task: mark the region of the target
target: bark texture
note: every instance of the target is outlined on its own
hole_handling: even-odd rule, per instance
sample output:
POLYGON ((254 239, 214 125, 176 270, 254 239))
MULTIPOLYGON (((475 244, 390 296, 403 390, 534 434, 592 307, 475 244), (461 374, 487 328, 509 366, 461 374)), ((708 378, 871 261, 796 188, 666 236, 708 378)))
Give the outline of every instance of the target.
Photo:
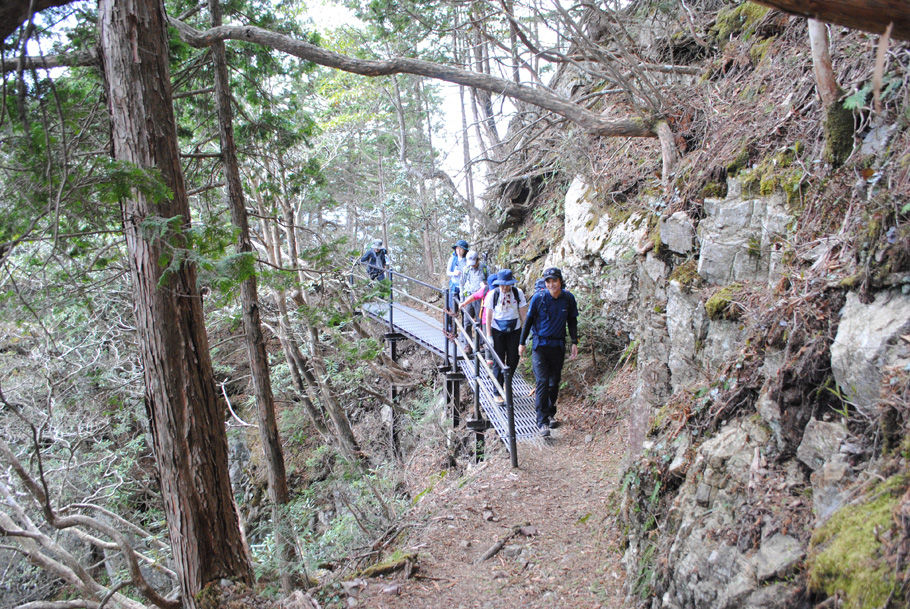
MULTIPOLYGON (((280 576, 282 588, 286 593, 291 591, 292 575, 288 566, 294 559, 294 546, 287 536, 289 532, 283 517, 283 506, 290 502, 284 458, 278 428, 265 341, 263 336, 256 276, 252 275, 241 282, 240 293, 243 325, 257 407, 258 427, 267 469, 269 498, 272 504, 272 524, 279 549, 279 559, 282 564, 280 576)), ((237 253, 254 255, 234 136, 230 84, 224 42, 219 40, 211 46, 214 67, 216 104, 226 185, 226 196, 231 213, 232 222, 238 231, 237 253)), ((222 15, 220 0, 208 0, 213 26, 222 25, 222 15)))
POLYGON ((827 32, 827 25, 815 19, 809 19, 807 24, 814 71, 818 92, 823 104, 826 108, 837 101, 842 92, 836 81, 833 69, 829 48, 829 40, 827 32))
POLYGON ((194 266, 185 263, 165 276, 161 261, 184 245, 180 230, 169 230, 163 235, 150 231, 144 224, 152 218, 180 218, 184 227, 189 223, 190 213, 178 151, 171 93, 165 11, 161 0, 101 0, 99 7, 99 33, 111 122, 114 157, 148 171, 157 171, 170 190, 170 198, 155 200, 138 188, 121 204, 134 296, 134 306, 146 387, 146 398, 170 538, 185 606, 195 607, 195 595, 209 582, 226 577, 248 583, 253 580, 230 487, 227 458, 227 444, 222 412, 215 385, 194 266))
POLYGON ((910 2, 903 0, 755 0, 760 4, 772 7, 793 14, 875 33, 883 33, 890 23, 895 24, 891 36, 903 40, 910 40, 910 2))

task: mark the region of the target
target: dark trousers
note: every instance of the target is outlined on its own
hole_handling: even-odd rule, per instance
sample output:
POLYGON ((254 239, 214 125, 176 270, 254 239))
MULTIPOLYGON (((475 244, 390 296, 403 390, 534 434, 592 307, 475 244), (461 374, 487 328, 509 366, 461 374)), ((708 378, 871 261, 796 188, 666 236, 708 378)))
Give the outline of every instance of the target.
POLYGON ((556 401, 558 397, 559 387, 561 380, 561 373, 565 357, 565 346, 540 346, 534 349, 532 357, 532 366, 536 381, 535 390, 536 410, 538 427, 548 423, 550 418, 556 415, 556 401))
MULTIPOLYGON (((518 350, 521 328, 507 332, 500 332, 494 328, 492 331, 493 347, 500 360, 514 372, 519 360, 518 350)), ((493 371, 500 385, 504 383, 504 372, 499 366, 498 362, 494 359, 493 371)))
POLYGON ((480 311, 482 304, 480 301, 474 301, 467 305, 463 310, 463 322, 469 337, 471 337, 469 347, 473 348, 474 327, 475 321, 479 332, 480 331, 481 321, 479 318, 480 311), (476 320, 473 322, 470 319, 476 320))
MULTIPOLYGON (((460 299, 460 288, 456 286, 450 286, 450 288, 446 293, 446 307, 447 309, 456 313, 456 301, 460 299)), ((446 315, 445 331, 452 334, 455 330, 454 317, 446 315)))

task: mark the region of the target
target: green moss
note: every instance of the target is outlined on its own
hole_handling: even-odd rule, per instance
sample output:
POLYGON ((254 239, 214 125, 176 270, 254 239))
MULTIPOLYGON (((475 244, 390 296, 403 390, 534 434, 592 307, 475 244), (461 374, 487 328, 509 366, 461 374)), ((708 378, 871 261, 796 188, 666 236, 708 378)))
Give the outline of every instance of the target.
POLYGON ((798 141, 792 145, 763 160, 754 167, 741 173, 740 177, 744 192, 768 196, 777 191, 782 191, 786 196, 787 203, 791 206, 799 202, 803 193, 803 180, 805 173, 801 166, 795 163, 804 146, 798 141))
POLYGON ((755 25, 769 12, 769 8, 750 2, 746 2, 738 5, 720 10, 717 15, 711 33, 721 48, 733 36, 742 32, 746 33, 744 37, 748 38, 755 25))
POLYGON ((727 165, 726 169, 729 176, 736 176, 741 171, 749 165, 750 156, 747 144, 743 146, 731 163, 727 165))
POLYGON ((700 190, 700 196, 703 198, 724 198, 727 193, 727 187, 724 182, 717 181, 708 183, 700 190))
POLYGON ((735 299, 741 293, 743 286, 738 283, 733 283, 720 289, 705 302, 705 310, 710 320, 718 320, 725 319, 730 320, 737 319, 740 314, 740 307, 735 305, 735 299))
POLYGON ((200 590, 196 595, 196 604, 199 609, 217 609, 220 607, 221 595, 220 587, 218 582, 211 582, 200 590))
POLYGON ((694 258, 676 266, 671 272, 668 279, 671 281, 675 281, 681 285, 684 289, 688 289, 698 284, 701 279, 697 272, 698 264, 698 260, 694 258))
MULTIPOLYGON (((885 606, 891 594, 901 595, 896 575, 884 554, 885 549, 881 541, 883 534, 891 529, 893 522, 892 513, 908 483, 907 475, 898 475, 890 478, 873 489, 865 503, 844 506, 812 535, 807 563, 809 587, 813 591, 841 597, 845 609, 868 609, 885 606)), ((891 606, 901 606, 898 601, 891 606)), ((891 602, 901 600, 893 597, 891 602)))
POLYGON ((772 37, 757 42, 753 44, 749 51, 750 58, 754 66, 759 66, 765 59, 772 44, 776 39, 772 37))
POLYGON ((384 560, 360 571, 355 577, 363 577, 367 578, 376 577, 404 569, 410 565, 411 569, 417 564, 418 556, 416 553, 405 553, 397 550, 384 560))
POLYGON ((825 146, 824 159, 835 167, 839 167, 852 152, 854 144, 854 120, 852 111, 844 108, 842 104, 834 103, 827 109, 823 125, 825 134, 825 146))

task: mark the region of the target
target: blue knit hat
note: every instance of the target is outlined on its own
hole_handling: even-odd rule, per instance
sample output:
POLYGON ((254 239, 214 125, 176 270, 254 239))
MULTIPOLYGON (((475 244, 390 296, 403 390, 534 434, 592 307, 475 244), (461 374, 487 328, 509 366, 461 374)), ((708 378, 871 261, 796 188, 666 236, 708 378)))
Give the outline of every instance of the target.
POLYGON ((462 247, 466 252, 470 249, 469 245, 467 241, 463 239, 460 239, 456 241, 456 242, 452 247, 453 250, 457 247, 462 247))

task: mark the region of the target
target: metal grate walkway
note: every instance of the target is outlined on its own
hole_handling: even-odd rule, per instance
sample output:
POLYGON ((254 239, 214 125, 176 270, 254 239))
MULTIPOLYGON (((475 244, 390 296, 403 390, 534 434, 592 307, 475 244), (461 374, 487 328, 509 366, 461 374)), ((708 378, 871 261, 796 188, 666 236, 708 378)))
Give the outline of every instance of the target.
MULTIPOLYGON (((395 331, 407 337, 442 358, 445 352, 445 336, 442 329, 442 321, 424 313, 394 302, 392 312, 392 326, 395 331)), ((516 439, 525 443, 543 444, 543 440, 540 436, 536 424, 536 413, 534 398, 530 395, 531 387, 520 374, 514 374, 512 385, 513 404, 515 421, 516 439)), ((481 370, 479 388, 481 409, 508 449, 508 416, 505 404, 498 404, 493 400, 498 391, 491 379, 481 370)), ((363 311, 367 316, 388 326, 389 322, 389 302, 375 302, 363 305, 363 311)), ((475 361, 465 357, 459 345, 458 365, 465 377, 465 381, 473 392, 475 386, 475 361)))

